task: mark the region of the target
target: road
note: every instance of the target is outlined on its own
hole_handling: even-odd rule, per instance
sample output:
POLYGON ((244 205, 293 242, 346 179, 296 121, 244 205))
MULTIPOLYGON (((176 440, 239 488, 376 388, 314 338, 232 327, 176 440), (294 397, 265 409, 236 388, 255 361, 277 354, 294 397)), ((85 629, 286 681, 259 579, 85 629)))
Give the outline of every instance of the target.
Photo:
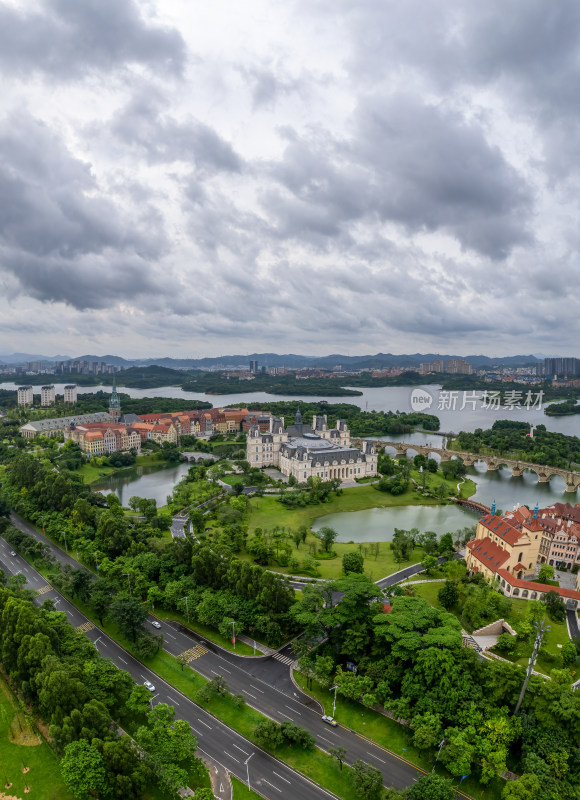
MULTIPOLYGON (((290 665, 293 659, 291 644, 270 657, 246 658, 224 651, 201 637, 196 637, 177 623, 158 619, 164 638, 164 650, 175 656, 185 652, 191 657, 190 666, 198 673, 209 679, 221 674, 232 692, 242 694, 249 705, 278 722, 290 720, 311 732, 322 750, 341 745, 347 749, 347 761, 351 763, 358 759, 371 763, 381 771, 386 785, 401 789, 411 785, 423 773, 412 765, 349 729, 341 726, 334 728, 323 724, 318 703, 298 690, 290 679, 290 665)), ((52 554, 59 560, 66 554, 43 536, 24 520, 13 514, 13 522, 50 546, 52 554)), ((73 606, 62 598, 59 607, 68 613, 72 610, 79 614, 73 606)), ((29 574, 39 575, 30 565, 26 565, 29 574)), ((9 552, 9 546, 0 538, 0 544, 9 552)), ((40 576, 41 586, 47 583, 40 576)), ((151 615, 148 622, 155 621, 151 615)))
POLYGON ((566 613, 567 617, 569 632, 572 638, 580 638, 580 629, 578 623, 578 616, 576 610, 567 609, 566 613))
MULTIPOLYGON (((65 598, 47 583, 45 578, 18 555, 10 557, 11 547, 0 537, 0 566, 8 576, 21 573, 27 578, 27 586, 41 593, 35 600, 40 604, 47 599, 53 600, 58 610, 66 613, 70 624, 83 632, 93 643, 101 655, 129 673, 138 684, 148 679, 156 688, 151 702, 171 704, 175 707, 176 715, 189 723, 199 742, 199 753, 245 782, 247 781, 247 770, 244 761, 251 756, 249 764, 251 785, 268 800, 277 800, 288 795, 306 800, 324 800, 335 797, 263 751, 192 702, 184 695, 138 661, 91 622, 65 598)), ((225 783, 223 797, 227 797, 225 783)))

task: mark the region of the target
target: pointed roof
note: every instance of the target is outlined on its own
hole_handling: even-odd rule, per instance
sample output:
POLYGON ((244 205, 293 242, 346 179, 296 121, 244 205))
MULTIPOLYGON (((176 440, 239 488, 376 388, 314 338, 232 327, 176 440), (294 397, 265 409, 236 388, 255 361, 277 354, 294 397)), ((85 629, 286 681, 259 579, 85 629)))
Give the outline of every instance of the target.
POLYGON ((116 384, 116 380, 113 376, 113 383, 112 390, 109 403, 109 409, 120 409, 120 399, 117 393, 116 384))

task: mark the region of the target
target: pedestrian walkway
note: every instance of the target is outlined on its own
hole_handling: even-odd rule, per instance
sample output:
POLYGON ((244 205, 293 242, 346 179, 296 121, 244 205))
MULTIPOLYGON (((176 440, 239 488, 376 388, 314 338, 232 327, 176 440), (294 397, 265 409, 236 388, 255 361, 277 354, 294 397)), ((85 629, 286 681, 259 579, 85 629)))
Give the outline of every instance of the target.
POLYGON ((272 655, 274 659, 286 665, 290 666, 295 664, 295 660, 291 657, 283 655, 280 653, 276 652, 272 655))
POLYGON ((236 634, 236 640, 242 642, 255 649, 259 652, 264 655, 271 655, 276 651, 256 641, 248 636, 244 634, 236 634))
POLYGON ((76 629, 84 633, 93 629, 95 626, 91 621, 87 621, 79 626, 78 625, 76 629))
POLYGON ((52 590, 53 588, 50 584, 46 584, 46 585, 37 590, 37 595, 43 595, 52 590))

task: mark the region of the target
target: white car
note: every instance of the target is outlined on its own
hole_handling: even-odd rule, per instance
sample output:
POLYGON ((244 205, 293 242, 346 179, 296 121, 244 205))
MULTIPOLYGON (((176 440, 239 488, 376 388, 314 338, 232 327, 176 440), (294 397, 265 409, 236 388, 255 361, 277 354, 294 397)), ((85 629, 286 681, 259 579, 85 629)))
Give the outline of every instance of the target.
POLYGON ((155 692, 155 686, 150 682, 146 680, 143 685, 151 692, 155 692))
POLYGON ((322 717, 322 721, 336 728, 337 724, 337 723, 335 719, 331 716, 327 715, 323 715, 322 717))
POLYGON ((152 626, 157 629, 161 629, 162 626, 161 625, 158 621, 154 620, 150 622, 152 626))
POLYGON ((15 551, 11 551, 10 554, 10 556, 15 557, 17 555, 15 551))

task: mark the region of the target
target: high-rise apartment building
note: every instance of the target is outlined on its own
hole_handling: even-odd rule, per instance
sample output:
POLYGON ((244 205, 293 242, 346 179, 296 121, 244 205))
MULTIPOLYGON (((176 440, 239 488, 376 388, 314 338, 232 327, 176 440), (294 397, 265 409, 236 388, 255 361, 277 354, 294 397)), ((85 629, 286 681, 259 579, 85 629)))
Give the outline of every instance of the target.
POLYGON ((33 386, 20 386, 17 391, 17 401, 19 406, 31 406, 33 403, 33 386))
POLYGON ((580 375, 580 359, 570 357, 566 358, 562 357, 556 358, 548 358, 544 359, 544 374, 546 377, 555 376, 575 376, 580 375))
POLYGON ((445 371, 449 374, 459 374, 468 375, 472 374, 472 365, 464 359, 448 359, 445 371))
POLYGON ((73 404, 77 402, 77 384, 68 384, 70 385, 65 385, 64 390, 64 402, 68 404, 73 404))
POLYGON ((46 385, 41 387, 41 407, 47 407, 51 406, 55 404, 55 389, 54 385, 46 385))

